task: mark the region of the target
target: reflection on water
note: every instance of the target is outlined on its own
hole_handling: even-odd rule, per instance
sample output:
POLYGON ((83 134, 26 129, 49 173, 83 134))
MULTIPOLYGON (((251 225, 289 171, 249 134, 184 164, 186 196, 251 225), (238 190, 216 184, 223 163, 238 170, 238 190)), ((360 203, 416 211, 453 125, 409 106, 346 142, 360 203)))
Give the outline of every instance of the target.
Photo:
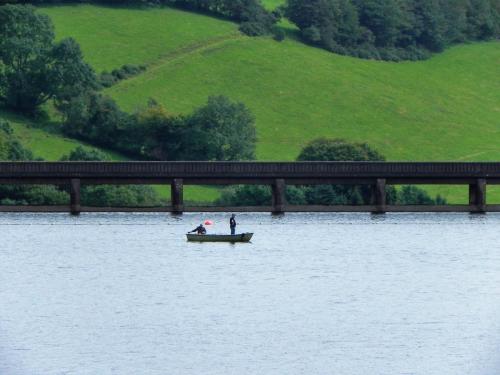
POLYGON ((207 218, 216 222, 214 232, 228 232, 227 215, 209 214, 174 217, 161 214, 88 214, 75 218, 64 215, 18 215, 0 215, 2 242, 0 253, 0 374, 328 374, 407 374, 438 375, 497 374, 500 342, 500 216, 438 215, 299 214, 274 217, 263 214, 238 215, 239 229, 256 233, 252 244, 211 244, 187 243, 183 235, 207 218))

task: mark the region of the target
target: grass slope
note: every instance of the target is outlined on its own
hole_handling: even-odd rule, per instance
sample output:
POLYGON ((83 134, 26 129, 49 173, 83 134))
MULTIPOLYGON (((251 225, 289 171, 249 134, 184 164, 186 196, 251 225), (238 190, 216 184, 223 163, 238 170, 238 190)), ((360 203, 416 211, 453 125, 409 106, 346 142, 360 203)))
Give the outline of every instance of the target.
POLYGON ((263 0, 262 2, 267 9, 273 10, 277 8, 278 6, 283 5, 285 4, 285 0, 263 0))
POLYGON ((172 62, 167 61, 142 75, 117 85, 108 91, 126 110, 133 110, 151 96, 163 103, 172 111, 187 112, 205 102, 208 95, 223 94, 247 104, 256 116, 259 137, 258 158, 266 160, 294 159, 303 145, 308 141, 319 136, 340 137, 355 141, 367 141, 392 160, 489 160, 500 159, 500 82, 500 43, 489 43, 459 46, 424 62, 399 64, 361 60, 335 55, 290 41, 280 44, 268 39, 254 39, 246 38, 193 54, 172 62))
MULTIPOLYGON (((61 135, 50 133, 42 129, 37 127, 37 124, 22 116, 16 115, 10 112, 0 110, 0 118, 8 121, 12 127, 16 135, 24 146, 32 151, 35 157, 51 161, 59 160, 63 155, 67 155, 78 146, 86 146, 81 142, 67 138, 61 135)), ((107 153, 114 159, 120 159, 120 156, 114 153, 107 153)))
POLYGON ((238 34, 237 27, 234 23, 170 8, 146 9, 126 8, 85 5, 72 5, 70 6, 54 6, 39 9, 44 13, 50 16, 56 26, 56 34, 59 39, 65 37, 73 37, 77 39, 83 50, 86 60, 99 72, 116 68, 128 63, 133 64, 149 64, 173 51, 228 36, 238 34))
MULTIPOLYGON (((293 160, 307 141, 320 136, 344 138, 353 141, 367 142, 392 160, 500 160, 500 71, 500 44, 496 42, 457 46, 424 62, 395 63, 363 60, 335 55, 303 44, 291 38, 282 43, 266 38, 249 38, 236 34, 236 25, 209 17, 168 9, 137 10, 108 8, 85 5, 44 8, 53 19, 59 36, 73 35, 82 45, 86 56, 97 70, 119 66, 125 63, 149 63, 150 67, 146 73, 121 83, 107 91, 124 108, 131 111, 145 103, 150 96, 161 102, 172 112, 187 112, 204 103, 209 95, 223 94, 247 104, 256 116, 259 140, 257 152, 260 160, 293 160), (172 12, 182 18, 183 22, 166 21, 172 12), (173 39, 176 43, 170 44, 163 41, 173 39), (182 24, 189 21, 189 27, 182 28, 182 24), (99 35, 93 38, 92 29, 99 35)), ((270 0, 266 5, 272 8, 275 4, 270 0)), ((458 195, 451 189, 450 196, 458 195)))

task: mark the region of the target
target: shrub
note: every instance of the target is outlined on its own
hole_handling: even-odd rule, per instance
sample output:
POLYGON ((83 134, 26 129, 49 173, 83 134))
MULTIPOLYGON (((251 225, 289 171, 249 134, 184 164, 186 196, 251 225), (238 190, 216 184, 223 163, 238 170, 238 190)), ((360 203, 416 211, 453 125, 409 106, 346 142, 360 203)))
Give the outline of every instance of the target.
POLYGON ((286 38, 286 34, 284 30, 283 29, 279 27, 275 27, 273 30, 273 37, 276 41, 280 42, 284 40, 286 38))
POLYGON ((146 70, 146 65, 139 65, 127 64, 122 66, 122 67, 118 69, 114 69, 111 73, 105 71, 100 74, 98 80, 99 84, 103 87, 108 88, 119 82, 119 81, 127 79, 142 73, 146 70))

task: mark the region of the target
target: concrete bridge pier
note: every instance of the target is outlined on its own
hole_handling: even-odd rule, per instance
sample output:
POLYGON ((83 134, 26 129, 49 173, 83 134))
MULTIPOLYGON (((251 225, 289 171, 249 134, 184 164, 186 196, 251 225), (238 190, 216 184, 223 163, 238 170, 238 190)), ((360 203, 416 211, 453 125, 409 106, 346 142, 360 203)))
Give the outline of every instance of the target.
POLYGON ((81 211, 81 183, 80 179, 76 178, 70 180, 70 211, 72 215, 79 215, 81 211))
POLYGON ((171 196, 172 212, 175 214, 182 214, 184 211, 183 188, 184 184, 183 183, 183 179, 174 179, 171 185, 171 196))
POLYGON ((473 213, 486 213, 486 179, 477 179, 476 184, 469 184, 469 204, 473 209, 473 213))
POLYGON ((374 187, 374 197, 375 211, 372 213, 378 214, 382 214, 386 213, 387 208, 386 205, 386 179, 380 178, 376 180, 376 184, 374 187))
POLYGON ((273 214, 281 214, 285 212, 286 206, 286 184, 284 179, 276 179, 272 187, 272 204, 273 214))

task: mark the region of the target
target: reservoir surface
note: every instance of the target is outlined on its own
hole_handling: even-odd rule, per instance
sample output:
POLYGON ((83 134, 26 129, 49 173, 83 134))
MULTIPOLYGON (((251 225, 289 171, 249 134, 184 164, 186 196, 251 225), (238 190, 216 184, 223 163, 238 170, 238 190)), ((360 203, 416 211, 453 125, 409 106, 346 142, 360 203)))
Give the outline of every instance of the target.
POLYGON ((237 214, 238 231, 255 232, 252 244, 186 243, 185 234, 207 219, 214 221, 211 233, 229 233, 229 214, 187 214, 177 217, 164 214, 83 214, 77 218, 64 214, 0 214, 0 375, 118 374, 229 375, 495 375, 500 373, 500 215, 436 214, 291 214, 275 217, 265 214, 237 214))

